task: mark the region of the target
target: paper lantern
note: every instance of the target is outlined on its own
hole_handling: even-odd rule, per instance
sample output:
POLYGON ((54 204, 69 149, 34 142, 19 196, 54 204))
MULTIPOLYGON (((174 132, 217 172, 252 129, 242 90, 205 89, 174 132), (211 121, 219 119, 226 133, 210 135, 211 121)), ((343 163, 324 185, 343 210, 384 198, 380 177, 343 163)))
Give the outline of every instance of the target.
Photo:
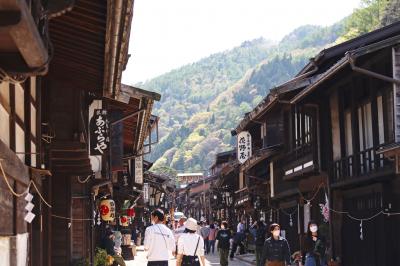
POLYGON ((127 216, 130 217, 135 217, 135 211, 132 207, 131 209, 127 209, 127 216))
POLYGON ((100 202, 100 206, 99 208, 102 220, 105 221, 114 221, 115 215, 115 203, 114 201, 110 199, 105 199, 107 200, 103 200, 100 202))
POLYGON ((121 216, 120 219, 120 225, 123 226, 128 226, 129 224, 129 220, 127 216, 121 216))

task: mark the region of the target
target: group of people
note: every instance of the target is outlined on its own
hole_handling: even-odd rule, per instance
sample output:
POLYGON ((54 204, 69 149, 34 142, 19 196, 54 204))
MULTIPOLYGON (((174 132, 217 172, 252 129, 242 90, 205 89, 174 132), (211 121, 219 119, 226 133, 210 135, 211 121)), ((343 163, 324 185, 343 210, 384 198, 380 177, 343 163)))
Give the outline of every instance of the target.
MULTIPOLYGON (((147 252, 148 266, 167 266, 172 254, 176 257, 176 266, 196 266, 205 265, 205 255, 209 253, 214 253, 216 243, 220 259, 220 265, 227 266, 229 262, 229 256, 232 259, 236 251, 237 247, 243 245, 242 241, 245 236, 245 224, 243 220, 237 225, 236 232, 231 231, 226 220, 219 224, 202 222, 198 223, 195 219, 183 217, 177 222, 174 231, 164 224, 165 216, 162 210, 158 209, 151 213, 152 226, 147 227, 145 234, 144 247, 147 252)), ((318 233, 318 226, 316 222, 311 221, 308 226, 308 231, 304 243, 304 249, 303 256, 292 258, 288 241, 281 236, 281 226, 276 223, 271 223, 268 228, 262 221, 256 221, 249 229, 250 233, 254 236, 256 248, 255 250, 257 266, 283 266, 302 261, 305 266, 327 266, 325 253, 326 247, 325 239, 318 233)), ((244 250, 243 246, 240 250, 244 250)))

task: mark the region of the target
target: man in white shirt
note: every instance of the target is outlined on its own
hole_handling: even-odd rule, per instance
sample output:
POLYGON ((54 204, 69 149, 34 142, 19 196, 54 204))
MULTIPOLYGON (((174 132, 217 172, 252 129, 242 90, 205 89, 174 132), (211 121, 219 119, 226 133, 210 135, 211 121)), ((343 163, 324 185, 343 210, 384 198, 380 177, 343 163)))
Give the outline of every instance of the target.
POLYGON ((164 213, 161 209, 157 209, 151 213, 151 218, 153 225, 148 227, 145 232, 144 247, 147 252, 148 266, 168 266, 168 261, 172 252, 175 251, 175 240, 172 231, 168 227, 163 224, 164 218, 164 213))

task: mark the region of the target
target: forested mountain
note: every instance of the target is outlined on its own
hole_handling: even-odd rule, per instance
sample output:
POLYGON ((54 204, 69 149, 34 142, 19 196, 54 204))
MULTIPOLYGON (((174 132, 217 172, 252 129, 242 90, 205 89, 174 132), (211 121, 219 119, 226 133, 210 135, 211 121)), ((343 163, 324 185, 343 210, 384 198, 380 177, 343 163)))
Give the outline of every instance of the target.
POLYGON ((308 59, 315 55, 322 49, 387 24, 398 20, 398 4, 392 4, 399 0, 388 1, 384 0, 364 0, 361 5, 352 15, 329 27, 325 27, 309 25, 301 26, 283 38, 278 44, 261 38, 244 42, 239 46, 230 50, 212 55, 195 63, 187 65, 155 78, 147 82, 135 85, 145 89, 154 90, 162 94, 162 101, 156 105, 155 111, 161 118, 160 134, 161 138, 148 159, 155 162, 153 170, 162 171, 174 169, 178 171, 196 171, 208 169, 212 165, 216 153, 230 149, 234 146, 235 139, 231 137, 230 130, 234 128, 246 112, 248 112, 263 99, 271 88, 290 79, 307 63, 308 59), (379 14, 379 19, 370 19, 371 14, 379 14))

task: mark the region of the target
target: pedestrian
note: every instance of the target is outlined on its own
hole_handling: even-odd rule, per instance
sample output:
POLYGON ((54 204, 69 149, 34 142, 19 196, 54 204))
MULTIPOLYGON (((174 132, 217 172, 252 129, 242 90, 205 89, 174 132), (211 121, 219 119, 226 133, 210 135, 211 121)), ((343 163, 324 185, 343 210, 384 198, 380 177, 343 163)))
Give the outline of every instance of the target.
POLYGON ((218 250, 220 259, 220 265, 223 266, 227 266, 228 264, 228 260, 230 244, 231 234, 230 230, 228 228, 228 224, 225 220, 221 223, 221 227, 218 231, 216 236, 217 246, 218 250))
POLYGON ((187 218, 184 216, 182 216, 177 223, 176 228, 173 232, 174 233, 174 237, 176 245, 176 250, 174 255, 178 254, 177 253, 177 248, 179 237, 184 233, 185 229, 184 223, 186 222, 187 218))
POLYGON ((115 243, 115 235, 111 230, 107 230, 107 231, 103 240, 104 241, 103 246, 105 247, 107 254, 113 257, 114 264, 116 264, 122 266, 126 266, 126 265, 122 257, 120 252, 117 252, 120 250, 116 250, 115 243))
POLYGON ((211 254, 214 254, 215 246, 215 244, 217 232, 218 231, 214 224, 212 224, 214 223, 210 224, 210 232, 208 237, 209 241, 209 251, 213 253, 211 254))
POLYGON ((205 253, 204 246, 204 241, 202 241, 202 237, 196 233, 198 225, 196 220, 190 217, 184 224, 185 228, 185 232, 179 237, 178 242, 178 250, 177 261, 176 266, 200 266, 200 260, 203 266, 205 262, 204 253, 205 253))
POLYGON ((240 254, 244 254, 245 252, 245 247, 243 243, 244 240, 246 236, 245 233, 245 220, 243 219, 237 226, 237 230, 233 237, 233 242, 231 251, 230 255, 230 259, 233 260, 238 247, 239 247, 239 252, 240 254))
POLYGON ((206 222, 201 222, 200 236, 201 235, 203 237, 205 249, 205 253, 208 254, 210 250, 209 243, 209 237, 210 229, 206 222))
POLYGON ((280 236, 280 224, 272 223, 269 228, 269 233, 272 235, 267 239, 266 239, 264 243, 262 257, 260 265, 271 266, 283 266, 287 265, 291 265, 290 256, 290 250, 288 242, 280 236))
POLYGON ((310 221, 308 225, 307 236, 306 234, 304 245, 305 253, 304 251, 305 256, 303 256, 305 259, 304 266, 327 266, 326 257, 326 243, 325 239, 319 234, 318 229, 318 224, 314 221, 310 221))
POLYGON ((145 232, 144 247, 147 252, 148 266, 168 266, 168 262, 171 252, 175 252, 175 244, 174 237, 172 232, 163 222, 165 217, 164 212, 160 209, 155 209, 151 214, 151 220, 153 225, 148 227, 145 232))
POLYGON ((255 245, 256 265, 259 266, 264 266, 262 265, 261 265, 261 261, 263 248, 266 237, 267 230, 265 225, 263 221, 259 220, 258 219, 251 227, 251 231, 254 237, 255 241, 255 245))

